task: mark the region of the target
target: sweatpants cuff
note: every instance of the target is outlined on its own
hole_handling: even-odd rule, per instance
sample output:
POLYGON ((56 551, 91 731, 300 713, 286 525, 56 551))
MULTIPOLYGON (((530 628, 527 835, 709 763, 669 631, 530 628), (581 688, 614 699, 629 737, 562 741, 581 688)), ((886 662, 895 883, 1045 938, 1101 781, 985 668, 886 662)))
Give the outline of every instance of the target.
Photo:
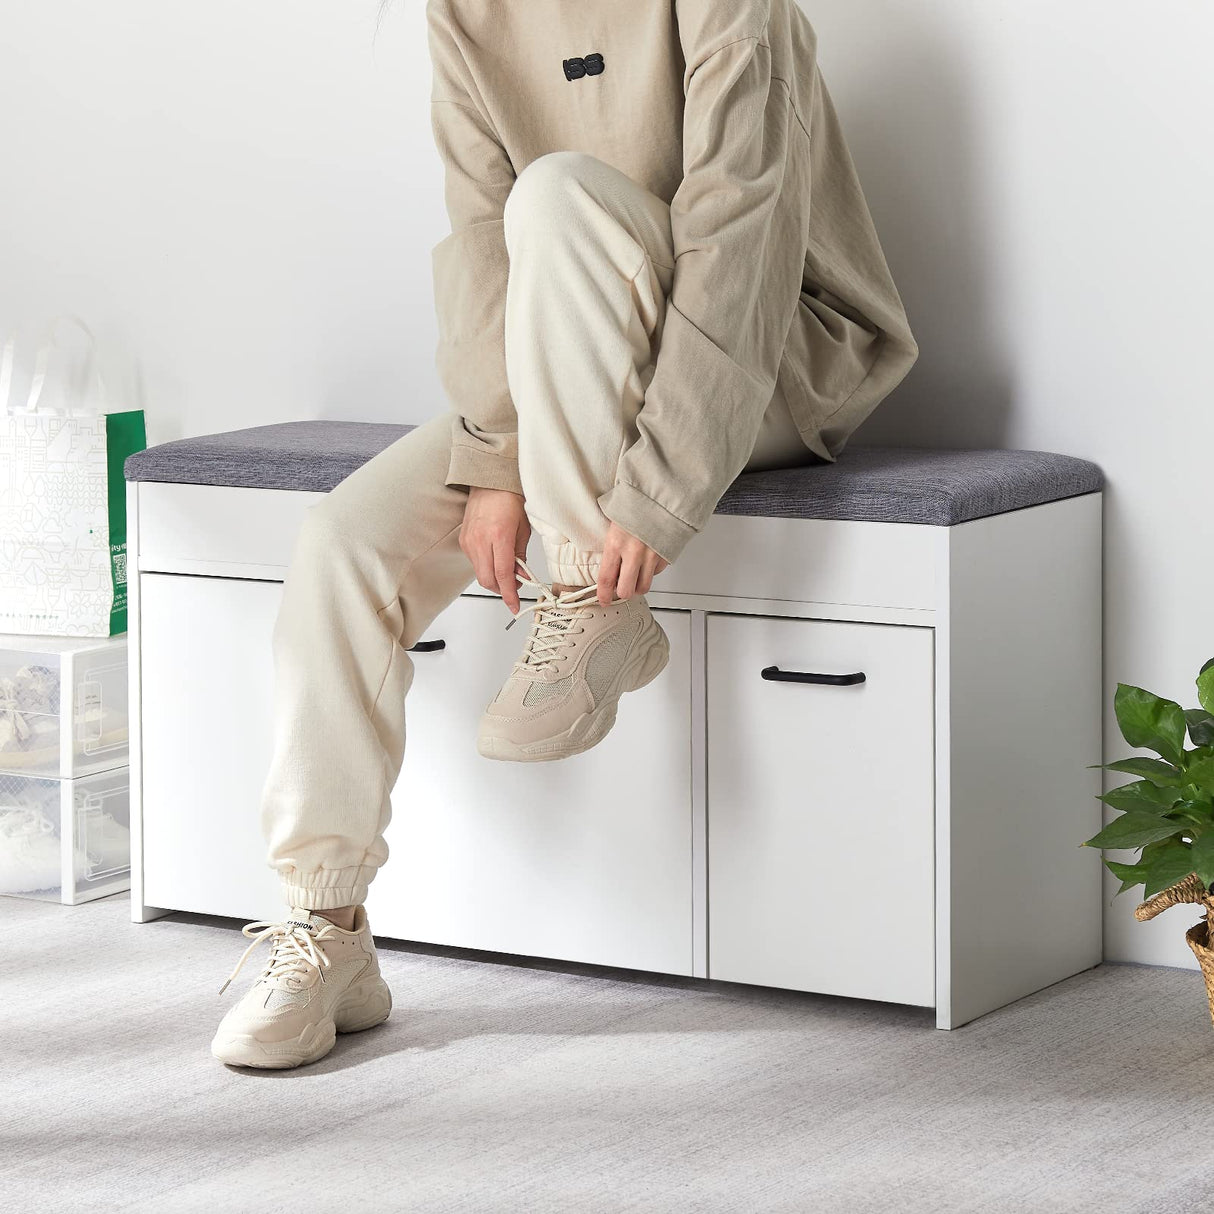
POLYGON ((602 556, 601 552, 589 552, 569 542, 556 545, 544 544, 545 560, 551 582, 572 586, 588 586, 597 583, 602 556))
POLYGON ((288 906, 320 911, 358 905, 366 900, 369 885, 377 870, 374 866, 357 866, 341 869, 326 869, 310 871, 290 870, 281 874, 281 888, 288 906))

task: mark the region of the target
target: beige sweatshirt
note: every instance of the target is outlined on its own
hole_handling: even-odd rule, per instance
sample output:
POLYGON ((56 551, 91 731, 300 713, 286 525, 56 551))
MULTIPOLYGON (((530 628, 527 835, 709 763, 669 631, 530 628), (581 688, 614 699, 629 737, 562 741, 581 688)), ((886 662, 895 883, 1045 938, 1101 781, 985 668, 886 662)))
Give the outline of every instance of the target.
POLYGON ((656 367, 639 419, 639 439, 622 455, 616 485, 598 500, 606 515, 672 561, 712 514, 718 499, 748 460, 778 378, 806 446, 832 461, 856 427, 905 376, 918 352, 816 59, 816 36, 794 0, 428 0, 433 128, 444 167, 451 232, 433 251, 441 379, 453 405, 455 433, 447 484, 521 490, 517 466, 516 418, 504 368, 503 321, 508 262, 503 236, 502 211, 516 174, 545 152, 578 149, 614 165, 670 204, 676 265, 656 367), (564 62, 602 55, 602 70, 569 79, 564 62))

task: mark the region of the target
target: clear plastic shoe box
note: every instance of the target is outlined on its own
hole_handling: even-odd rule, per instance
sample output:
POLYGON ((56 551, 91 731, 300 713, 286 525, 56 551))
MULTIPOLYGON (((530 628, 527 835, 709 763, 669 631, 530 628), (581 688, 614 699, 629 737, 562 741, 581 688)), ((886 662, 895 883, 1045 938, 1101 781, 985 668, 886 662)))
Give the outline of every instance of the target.
POLYGON ((67 779, 124 766, 129 762, 129 730, 126 634, 104 639, 0 634, 0 771, 67 779))
POLYGON ((0 894, 22 896, 72 905, 127 890, 130 886, 130 798, 129 767, 69 780, 0 773, 0 894))

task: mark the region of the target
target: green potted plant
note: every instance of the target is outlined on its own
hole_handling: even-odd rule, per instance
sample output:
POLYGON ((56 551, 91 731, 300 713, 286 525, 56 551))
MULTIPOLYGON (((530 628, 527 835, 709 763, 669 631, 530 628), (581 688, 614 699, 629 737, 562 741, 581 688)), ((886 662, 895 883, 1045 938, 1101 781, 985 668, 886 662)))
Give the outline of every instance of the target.
POLYGON ((1142 884, 1145 898, 1134 913, 1142 922, 1183 901, 1205 906, 1207 914, 1185 936, 1202 969, 1214 1020, 1214 942, 1210 935, 1214 898, 1210 888, 1214 883, 1214 662, 1213 658, 1202 667, 1196 679, 1199 708, 1185 710, 1178 704, 1131 685, 1118 684, 1114 705, 1119 728, 1128 745, 1153 751, 1160 757, 1136 756, 1103 765, 1108 769, 1138 778, 1103 794, 1100 798, 1121 814, 1083 845, 1104 849, 1125 849, 1140 852, 1133 864, 1105 859, 1104 863, 1121 881, 1118 895, 1142 884))

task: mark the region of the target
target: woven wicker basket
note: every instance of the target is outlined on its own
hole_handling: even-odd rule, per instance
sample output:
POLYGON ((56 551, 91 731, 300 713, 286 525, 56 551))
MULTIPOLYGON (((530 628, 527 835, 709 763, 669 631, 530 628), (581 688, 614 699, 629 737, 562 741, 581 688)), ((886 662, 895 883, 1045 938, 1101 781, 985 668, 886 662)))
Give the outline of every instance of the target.
POLYGON ((1214 942, 1210 935, 1211 922, 1214 918, 1214 898, 1195 872, 1191 873, 1182 880, 1152 896, 1136 908, 1135 917, 1140 921, 1148 921, 1166 909, 1182 903, 1193 903, 1204 907, 1207 914, 1186 932, 1186 940, 1197 959, 1204 978, 1212 1021, 1214 1021, 1214 942))

